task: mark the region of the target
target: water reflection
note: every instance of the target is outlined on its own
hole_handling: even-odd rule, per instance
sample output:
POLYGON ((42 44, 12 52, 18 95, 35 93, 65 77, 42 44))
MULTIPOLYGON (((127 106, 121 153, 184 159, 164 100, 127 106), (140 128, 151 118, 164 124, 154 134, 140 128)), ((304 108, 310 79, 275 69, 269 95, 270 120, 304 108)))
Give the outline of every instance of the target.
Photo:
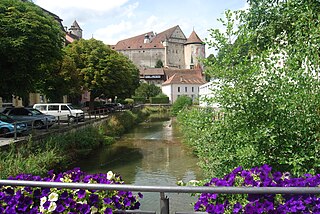
MULTIPOLYGON (((193 179, 202 179, 202 174, 197 164, 197 159, 193 156, 192 151, 180 142, 180 134, 177 129, 176 124, 172 119, 163 121, 149 121, 138 125, 129 133, 124 136, 111 146, 101 148, 91 157, 76 164, 82 169, 90 173, 105 173, 110 170, 116 173, 119 173, 127 184, 144 185, 150 185, 165 186, 163 185, 176 186, 177 180, 182 180, 186 182, 193 179)), ((168 194, 170 199, 170 209, 172 212, 177 211, 191 211, 193 207, 189 204, 195 200, 187 194, 168 194)), ((155 210, 159 212, 159 193, 144 193, 145 197, 142 201, 141 209, 146 210, 155 210)))

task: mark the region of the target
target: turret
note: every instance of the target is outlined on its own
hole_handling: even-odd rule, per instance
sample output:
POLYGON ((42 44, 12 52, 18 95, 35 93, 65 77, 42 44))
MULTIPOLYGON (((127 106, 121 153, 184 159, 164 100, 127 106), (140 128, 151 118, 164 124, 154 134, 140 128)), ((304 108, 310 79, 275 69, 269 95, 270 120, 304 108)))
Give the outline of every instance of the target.
POLYGON ((82 30, 76 20, 75 20, 71 26, 69 30, 69 32, 73 35, 77 36, 79 39, 82 38, 82 30))
POLYGON ((185 48, 185 61, 186 69, 191 69, 199 67, 203 67, 199 60, 197 59, 201 58, 205 58, 205 46, 201 39, 199 37, 194 30, 193 30, 191 34, 184 45, 185 45, 184 50, 185 48))

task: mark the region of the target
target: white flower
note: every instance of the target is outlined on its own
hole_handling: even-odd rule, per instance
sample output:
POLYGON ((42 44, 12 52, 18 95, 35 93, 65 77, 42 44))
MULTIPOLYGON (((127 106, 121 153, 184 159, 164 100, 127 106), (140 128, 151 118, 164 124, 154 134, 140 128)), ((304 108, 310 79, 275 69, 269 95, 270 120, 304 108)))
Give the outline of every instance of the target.
POLYGON ((91 214, 94 214, 98 212, 98 209, 96 207, 92 206, 91 209, 91 214))
POLYGON ((53 202, 58 200, 58 196, 60 196, 58 194, 53 192, 54 193, 51 193, 48 197, 48 201, 52 201, 53 202))
POLYGON ((45 196, 40 199, 40 203, 41 207, 47 200, 47 197, 45 196))
POLYGON ((112 179, 114 175, 112 171, 108 171, 107 175, 107 179, 110 180, 112 179))
POLYGON ((57 206, 55 202, 51 202, 49 208, 48 206, 48 211, 51 212, 53 212, 56 208, 57 206))
POLYGON ((41 204, 40 208, 40 212, 43 213, 45 212, 45 210, 43 206, 41 204))

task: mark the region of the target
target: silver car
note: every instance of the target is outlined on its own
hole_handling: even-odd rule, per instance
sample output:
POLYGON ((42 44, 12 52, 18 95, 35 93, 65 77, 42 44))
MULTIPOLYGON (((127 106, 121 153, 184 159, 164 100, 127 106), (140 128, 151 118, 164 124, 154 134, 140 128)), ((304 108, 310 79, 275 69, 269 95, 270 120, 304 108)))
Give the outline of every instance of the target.
POLYGON ((47 115, 42 113, 36 109, 31 108, 18 107, 14 108, 7 108, 2 112, 12 117, 14 120, 26 122, 28 126, 32 126, 39 129, 41 128, 45 128, 46 126, 51 127, 56 121, 56 120, 55 116, 51 115, 47 115))

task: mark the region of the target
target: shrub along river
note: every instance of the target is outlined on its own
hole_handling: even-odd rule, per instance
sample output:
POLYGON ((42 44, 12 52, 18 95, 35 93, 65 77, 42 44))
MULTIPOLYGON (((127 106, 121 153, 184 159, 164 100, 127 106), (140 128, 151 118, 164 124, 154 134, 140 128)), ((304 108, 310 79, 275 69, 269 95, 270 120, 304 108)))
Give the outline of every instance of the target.
MULTIPOLYGON (((181 135, 173 118, 165 117, 152 119, 152 116, 149 120, 138 125, 128 133, 124 135, 112 145, 100 148, 88 158, 77 163, 76 166, 89 173, 106 173, 110 170, 121 175, 126 184, 154 186, 176 186, 177 181, 181 180, 185 182, 195 179, 202 179, 202 173, 197 164, 197 158, 193 155, 191 150, 185 145, 181 143, 181 135)), ((195 198, 191 197, 190 194, 182 194, 166 193, 170 201, 170 213, 178 211, 192 211, 194 207, 190 204, 195 202, 195 198)), ((160 211, 160 193, 143 193, 144 197, 141 201, 141 210, 148 211, 160 211)))

